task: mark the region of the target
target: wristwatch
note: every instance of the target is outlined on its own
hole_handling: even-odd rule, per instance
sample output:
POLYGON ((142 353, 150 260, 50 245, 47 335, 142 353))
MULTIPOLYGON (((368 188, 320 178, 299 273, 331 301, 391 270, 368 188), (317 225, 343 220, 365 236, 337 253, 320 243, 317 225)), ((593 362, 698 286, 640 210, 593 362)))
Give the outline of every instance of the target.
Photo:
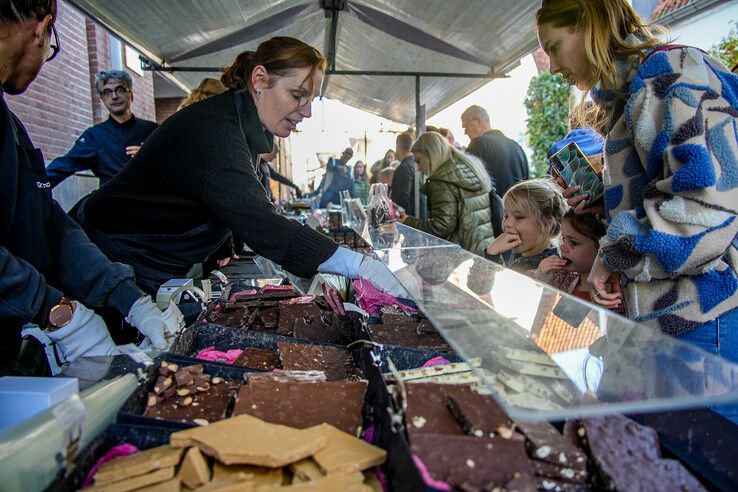
POLYGON ((75 305, 72 300, 65 297, 62 297, 60 301, 50 309, 48 320, 48 330, 54 331, 67 325, 72 319, 75 309, 75 305))

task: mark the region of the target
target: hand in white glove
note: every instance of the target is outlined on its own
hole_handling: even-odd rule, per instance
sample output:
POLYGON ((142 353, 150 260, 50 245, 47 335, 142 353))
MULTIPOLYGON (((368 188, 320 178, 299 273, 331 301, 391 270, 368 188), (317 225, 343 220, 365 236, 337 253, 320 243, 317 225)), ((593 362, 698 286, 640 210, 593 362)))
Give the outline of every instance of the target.
POLYGON ((73 317, 67 325, 59 329, 47 332, 48 337, 57 344, 67 361, 71 362, 82 356, 96 356, 115 355, 119 353, 102 318, 79 302, 74 302, 75 307, 73 317))
POLYGON ((165 337, 165 332, 170 329, 162 316, 163 314, 152 301, 150 296, 146 296, 139 299, 134 303, 125 319, 127 322, 136 328, 149 339, 156 349, 164 351, 167 347, 167 343, 165 337))
POLYGON ((405 289, 397 280, 384 263, 369 257, 364 257, 358 269, 357 276, 372 282, 379 288, 396 297, 408 298, 409 294, 405 289))

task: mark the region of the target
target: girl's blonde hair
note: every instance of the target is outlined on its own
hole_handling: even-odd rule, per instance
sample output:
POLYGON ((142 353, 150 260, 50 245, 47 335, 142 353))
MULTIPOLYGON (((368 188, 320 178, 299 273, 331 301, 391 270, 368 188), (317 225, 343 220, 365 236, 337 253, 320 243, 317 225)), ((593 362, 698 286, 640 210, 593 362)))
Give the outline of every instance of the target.
POLYGON ((492 184, 489 176, 481 161, 477 158, 462 152, 456 149, 449 144, 445 137, 436 132, 427 132, 422 134, 411 148, 411 152, 423 153, 426 157, 428 161, 428 176, 431 178, 441 165, 451 159, 457 162, 462 162, 469 166, 484 185, 486 191, 490 191, 492 184))
POLYGON ((617 60, 634 55, 645 58, 645 50, 663 44, 659 36, 668 33, 667 29, 661 26, 645 23, 626 0, 544 0, 536 15, 537 26, 549 23, 558 28, 565 27, 575 30, 583 30, 585 50, 589 72, 581 75, 585 77, 581 82, 585 90, 585 95, 574 109, 574 118, 581 126, 592 126, 602 132, 609 123, 609 116, 597 104, 590 108, 585 107, 586 93, 599 83, 604 90, 616 90, 617 60), (626 42, 626 38, 632 34, 640 41, 634 44, 626 42))
POLYGON ((560 234, 561 221, 567 209, 567 205, 558 188, 551 179, 541 178, 522 181, 509 188, 503 197, 503 204, 506 215, 517 212, 533 215, 542 232, 552 239, 556 238, 560 234))
POLYGON ((197 87, 193 89, 188 97, 179 105, 178 110, 210 97, 224 92, 227 88, 218 79, 212 78, 204 78, 197 87))

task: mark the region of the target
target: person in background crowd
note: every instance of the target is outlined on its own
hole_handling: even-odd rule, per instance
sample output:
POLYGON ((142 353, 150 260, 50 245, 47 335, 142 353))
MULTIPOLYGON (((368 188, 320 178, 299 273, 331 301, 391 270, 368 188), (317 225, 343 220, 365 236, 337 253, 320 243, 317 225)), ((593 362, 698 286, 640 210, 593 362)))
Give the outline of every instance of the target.
POLYGON ((401 161, 400 165, 396 168, 391 185, 391 193, 390 197, 394 203, 403 208, 408 215, 418 218, 423 218, 427 215, 426 210, 425 196, 421 197, 419 191, 424 182, 424 178, 417 170, 415 159, 411 151, 413 143, 413 138, 412 134, 406 132, 397 135, 396 140, 396 155, 401 161), (416 200, 416 189, 417 191, 419 207, 417 213, 415 208, 416 200))
MULTIPOLYGON (((594 301, 609 307, 623 296, 629 317, 694 344, 709 352, 738 363, 738 240, 738 138, 735 130, 738 111, 738 78, 706 53, 691 47, 663 45, 656 26, 646 26, 626 0, 546 0, 536 16, 540 45, 551 58, 551 73, 562 74, 569 84, 591 94, 595 103, 590 110, 577 113, 582 122, 606 133, 604 177, 605 188, 604 201, 586 210, 582 202, 586 197, 570 197, 569 202, 578 211, 604 212, 609 224, 588 279, 594 301), (618 275, 624 291, 607 292, 607 287, 618 275)), ((722 414, 738 422, 738 407, 722 414)))
POLYGON ((501 131, 491 129, 489 116, 486 110, 479 106, 475 105, 466 109, 461 117, 461 122, 467 136, 471 139, 467 152, 478 157, 483 161, 499 195, 503 196, 512 185, 529 178, 528 161, 522 148, 515 142, 504 135, 501 131))
POLYGON ((183 109, 167 119, 125 169, 78 207, 78 218, 92 239, 109 258, 130 263, 136 271, 136 282, 149 292, 155 292, 164 281, 185 276, 193 264, 202 261, 233 234, 235 243, 244 242, 255 252, 279 264, 288 271, 302 277, 311 277, 317 272, 333 273, 352 278, 368 278, 391 293, 403 294, 404 290, 382 263, 337 245, 323 234, 280 215, 268 198, 256 173, 257 155, 272 151, 274 136, 286 138, 302 120, 312 115, 312 102, 322 83, 326 60, 318 50, 294 38, 276 37, 261 43, 255 51, 243 51, 225 70, 221 80, 229 90, 183 109))
POLYGON ((396 160, 396 155, 394 149, 389 149, 385 154, 384 158, 375 162, 370 169, 370 175, 369 180, 370 184, 373 184, 379 182, 379 174, 381 170, 387 167, 390 167, 392 163, 396 160))
POLYGON ((463 150, 463 147, 455 139, 453 134, 450 129, 444 128, 439 128, 438 132, 448 141, 450 145, 458 150, 463 150))
POLYGON ((43 64, 52 60, 61 51, 54 24, 58 7, 55 0, 12 0, 0 4, 0 105, 0 300, 0 324, 5 329, 0 345, 0 375, 9 373, 13 368, 27 375, 18 365, 22 325, 34 323, 47 330, 47 335, 56 342, 69 361, 84 355, 105 355, 116 352, 104 321, 87 307, 108 305, 116 309, 159 349, 165 348, 165 322, 153 302, 133 282, 133 271, 126 265, 110 262, 52 198, 49 183, 40 151, 34 147, 24 126, 9 109, 5 101, 5 94, 15 95, 23 93, 37 76, 43 64))
POLYGON ((366 167, 362 161, 357 161, 354 167, 353 173, 354 181, 354 196, 360 199, 363 205, 367 205, 369 194, 369 187, 368 178, 366 172, 366 167))
POLYGON ((535 270, 543 259, 551 255, 556 255, 557 251, 554 245, 559 235, 562 218, 566 210, 566 204, 555 184, 548 179, 534 179, 519 182, 508 190, 503 197, 504 219, 502 224, 504 232, 493 241, 486 250, 488 258, 521 273, 526 273, 530 270, 535 270), (515 255, 511 261, 501 256, 511 250, 515 255))
POLYGON ((302 196, 301 191, 296 184, 278 172, 272 167, 271 162, 274 161, 279 153, 279 144, 275 142, 271 152, 259 155, 259 167, 258 172, 262 183, 270 200, 276 204, 277 200, 271 189, 271 178, 279 183, 292 188, 299 199, 302 196))
POLYGON ((458 244, 463 248, 481 256, 493 237, 490 215, 489 193, 491 188, 490 180, 481 162, 476 158, 460 152, 449 145, 445 138, 435 132, 426 132, 420 136, 411 149, 420 172, 426 175, 427 179, 421 190, 428 198, 428 219, 419 219, 402 213, 398 220, 409 226, 458 244))
POLYGON ((314 194, 322 194, 331 186, 337 166, 348 166, 348 162, 353 158, 353 150, 351 147, 347 147, 342 153, 340 158, 331 157, 326 165, 326 170, 318 186, 314 192, 314 194))
POLYGON ((379 183, 387 185, 388 193, 391 193, 391 187, 396 169, 390 166, 383 169, 379 172, 379 183))
POLYGON ((321 196, 319 207, 322 208, 327 208, 329 204, 340 205, 340 193, 347 190, 353 199, 354 195, 354 182, 349 174, 348 167, 340 162, 335 169, 333 178, 329 187, 327 187, 321 196))
POLYGON ((89 170, 100 179, 101 187, 125 167, 158 125, 154 122, 137 118, 132 114, 131 107, 134 97, 131 77, 127 72, 118 70, 100 71, 95 77, 95 89, 109 113, 108 119, 85 130, 67 154, 53 160, 46 169, 52 188, 69 176, 80 171, 89 170))
POLYGON ((221 93, 227 90, 220 80, 208 77, 203 79, 190 93, 187 98, 180 103, 178 110, 180 110, 194 103, 201 101, 210 97, 221 93))
MULTIPOLYGON (((588 277, 598 251, 600 239, 606 234, 606 226, 600 217, 590 213, 578 214, 570 208, 564 215, 561 224, 561 237, 558 255, 550 255, 542 260, 533 274, 536 279, 541 280, 561 290, 591 302, 591 288, 588 282, 588 277)), ((621 314, 625 314, 624 306, 619 304, 612 309, 621 314)))

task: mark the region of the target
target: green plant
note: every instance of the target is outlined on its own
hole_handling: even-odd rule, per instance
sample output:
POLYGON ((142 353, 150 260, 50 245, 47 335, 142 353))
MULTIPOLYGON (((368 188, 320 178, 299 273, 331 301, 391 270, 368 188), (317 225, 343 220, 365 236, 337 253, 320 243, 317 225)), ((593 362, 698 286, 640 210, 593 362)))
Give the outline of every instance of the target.
POLYGON ((562 77, 553 75, 547 71, 531 79, 525 101, 528 116, 527 121, 527 133, 530 147, 533 152, 533 159, 530 165, 531 176, 538 177, 544 175, 548 167, 547 150, 554 143, 562 139, 567 133, 569 110, 570 87, 562 77))
POLYGON ((732 26, 727 36, 723 37, 720 41, 709 50, 711 55, 724 63, 728 69, 733 68, 738 62, 738 22, 734 21, 732 26))

